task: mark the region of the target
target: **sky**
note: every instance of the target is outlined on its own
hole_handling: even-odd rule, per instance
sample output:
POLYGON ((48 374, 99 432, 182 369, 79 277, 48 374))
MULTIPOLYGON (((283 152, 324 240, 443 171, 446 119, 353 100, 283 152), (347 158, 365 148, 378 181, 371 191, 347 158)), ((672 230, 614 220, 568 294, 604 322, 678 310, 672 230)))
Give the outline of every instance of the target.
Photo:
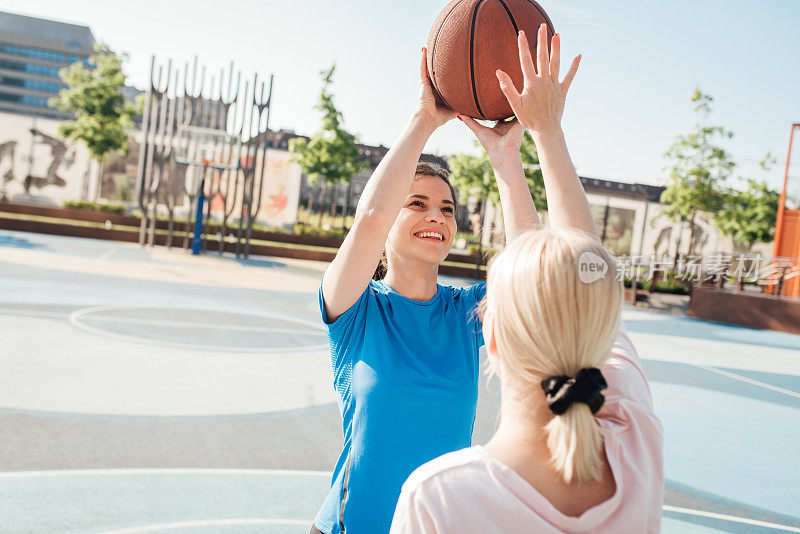
MULTIPOLYGON (((563 65, 580 52, 584 59, 570 91, 562 124, 576 168, 581 176, 664 185, 666 178, 664 154, 677 135, 688 132, 697 122, 689 98, 697 87, 715 97, 710 121, 735 132, 735 137, 724 144, 737 164, 734 176, 764 179, 778 190, 782 185, 791 123, 800 121, 800 37, 796 34, 800 15, 799 0, 675 0, 668 2, 649 0, 541 0, 562 40, 563 65), (778 162, 765 173, 757 163, 770 151, 778 162)), ((37 0, 15 1, 0 0, 0 10, 88 25, 97 39, 130 56, 124 67, 129 83, 143 89, 147 86, 151 55, 161 64, 170 58, 179 66, 196 56, 215 75, 233 60, 247 80, 256 72, 263 76, 275 75, 271 129, 285 128, 310 136, 320 127, 320 113, 313 109, 322 86, 318 73, 335 62, 334 100, 344 116, 344 125, 364 143, 390 146, 404 129, 418 96, 418 54, 444 1, 326 0, 228 0, 224 2, 138 0, 134 2, 37 0)), ((425 151, 443 155, 475 151, 473 134, 460 121, 451 121, 432 135, 425 151)))

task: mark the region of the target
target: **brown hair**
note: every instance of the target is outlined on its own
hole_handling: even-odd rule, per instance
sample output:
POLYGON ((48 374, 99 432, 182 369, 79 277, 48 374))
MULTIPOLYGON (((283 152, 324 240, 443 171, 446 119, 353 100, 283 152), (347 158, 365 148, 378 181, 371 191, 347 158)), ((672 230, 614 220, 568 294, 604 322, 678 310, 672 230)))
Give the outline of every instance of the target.
MULTIPOLYGON (((458 203, 456 191, 449 179, 449 171, 443 167, 435 163, 425 162, 419 161, 416 167, 415 174, 415 180, 419 176, 435 176, 440 178, 447 184, 454 202, 454 212, 461 208, 458 203)), ((375 272, 373 276, 373 280, 382 280, 386 276, 388 268, 388 264, 385 251, 383 251, 375 272)))

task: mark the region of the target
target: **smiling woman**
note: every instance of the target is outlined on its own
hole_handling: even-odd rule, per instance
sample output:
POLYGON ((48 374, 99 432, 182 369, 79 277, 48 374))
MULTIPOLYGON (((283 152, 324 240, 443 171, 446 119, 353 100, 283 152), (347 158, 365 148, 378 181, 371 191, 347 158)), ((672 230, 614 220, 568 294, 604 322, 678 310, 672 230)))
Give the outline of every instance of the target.
MULTIPOLYGON (((437 128, 457 116, 453 110, 437 106, 428 76, 423 48, 420 66, 421 91, 418 105, 405 131, 380 163, 364 189, 358 204, 353 226, 323 277, 319 294, 320 310, 330 343, 334 380, 342 416, 344 443, 334 471, 330 492, 315 519, 315 533, 388 532, 402 484, 414 469, 437 456, 470 445, 476 410, 479 367, 478 351, 484 342, 475 311, 487 288, 484 281, 467 288, 438 285, 438 268, 447 256, 457 231, 455 194, 445 169, 418 161, 427 140, 437 128)), ((539 223, 518 155, 523 129, 517 122, 498 125, 484 134, 485 146, 495 167, 509 240, 539 223)))

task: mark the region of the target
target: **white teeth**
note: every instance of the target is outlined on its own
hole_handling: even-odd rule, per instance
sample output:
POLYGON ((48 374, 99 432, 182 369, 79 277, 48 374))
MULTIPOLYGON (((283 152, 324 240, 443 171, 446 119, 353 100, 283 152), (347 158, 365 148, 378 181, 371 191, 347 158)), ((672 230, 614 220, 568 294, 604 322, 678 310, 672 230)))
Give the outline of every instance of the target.
POLYGON ((429 237, 433 237, 440 240, 441 241, 443 241, 443 235, 435 232, 421 232, 416 234, 419 237, 424 238, 429 237))

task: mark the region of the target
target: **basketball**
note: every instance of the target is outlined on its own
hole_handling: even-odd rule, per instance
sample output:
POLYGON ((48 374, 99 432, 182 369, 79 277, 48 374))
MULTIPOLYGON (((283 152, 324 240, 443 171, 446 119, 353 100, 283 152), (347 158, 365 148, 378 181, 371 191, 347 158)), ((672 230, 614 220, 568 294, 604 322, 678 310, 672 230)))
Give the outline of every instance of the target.
POLYGON ((460 113, 477 119, 502 120, 514 115, 500 88, 495 72, 499 68, 510 76, 518 90, 522 90, 523 76, 520 66, 517 39, 518 30, 524 30, 531 48, 532 57, 536 58, 537 34, 539 26, 544 22, 547 26, 548 42, 555 33, 552 23, 542 7, 532 0, 453 0, 443 9, 434 22, 427 42, 427 63, 429 75, 438 100, 460 113))

